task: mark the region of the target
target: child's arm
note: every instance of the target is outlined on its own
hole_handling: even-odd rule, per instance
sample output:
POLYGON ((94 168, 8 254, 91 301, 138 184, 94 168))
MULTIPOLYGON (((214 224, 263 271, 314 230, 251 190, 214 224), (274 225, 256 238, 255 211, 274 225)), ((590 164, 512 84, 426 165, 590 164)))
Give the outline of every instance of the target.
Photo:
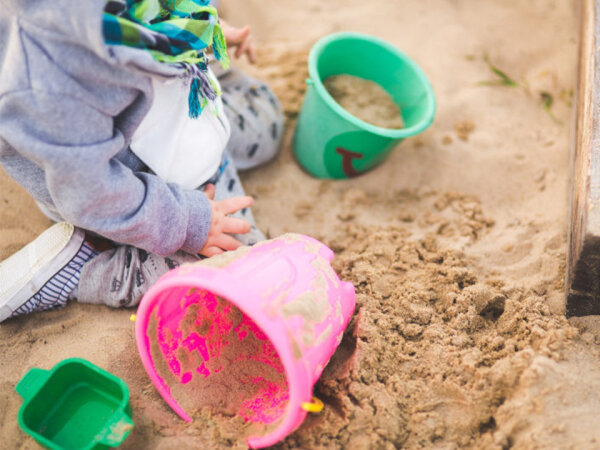
POLYGON ((117 242, 132 245, 158 254, 169 255, 181 249, 189 253, 198 253, 205 247, 211 224, 211 201, 202 191, 183 189, 174 184, 168 184, 155 175, 141 172, 135 173, 120 161, 120 156, 127 147, 127 139, 115 123, 111 113, 94 108, 85 97, 27 89, 0 96, 0 151, 16 160, 21 156, 35 163, 41 170, 22 174, 16 166, 13 171, 19 178, 19 182, 39 199, 51 201, 65 220, 117 242))

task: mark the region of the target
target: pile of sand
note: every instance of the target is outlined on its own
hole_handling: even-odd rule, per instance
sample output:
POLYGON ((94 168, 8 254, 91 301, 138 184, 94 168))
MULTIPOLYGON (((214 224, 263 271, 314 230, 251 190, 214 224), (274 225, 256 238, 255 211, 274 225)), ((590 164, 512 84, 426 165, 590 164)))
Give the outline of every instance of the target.
MULTIPOLYGON (((339 255, 335 265, 344 279, 352 280, 357 288, 358 314, 341 350, 318 384, 316 394, 325 399, 330 408, 312 421, 311 432, 297 432, 282 448, 313 448, 319 445, 326 447, 387 448, 460 445, 490 448, 507 446, 511 435, 497 431, 497 411, 518 388, 520 376, 538 354, 555 361, 564 357, 569 340, 578 334, 562 317, 553 315, 541 296, 530 290, 507 286, 499 279, 478 277, 463 255, 440 245, 438 236, 434 231, 421 238, 413 238, 407 228, 398 225, 381 228, 348 225, 340 239, 331 243, 339 255)), ((441 230, 461 227, 459 217, 441 230)))

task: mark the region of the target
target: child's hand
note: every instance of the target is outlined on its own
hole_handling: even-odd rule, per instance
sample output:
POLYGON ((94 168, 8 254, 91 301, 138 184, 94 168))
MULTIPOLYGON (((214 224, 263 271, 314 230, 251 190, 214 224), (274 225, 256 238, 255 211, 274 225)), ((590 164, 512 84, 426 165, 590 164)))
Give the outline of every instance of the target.
POLYGON ((239 58, 245 54, 247 57, 249 62, 253 64, 256 62, 256 50, 252 40, 251 29, 248 25, 242 28, 237 28, 230 25, 221 19, 220 24, 227 43, 228 47, 236 49, 234 54, 236 58, 239 58))
POLYGON ((204 256, 209 257, 222 253, 228 250, 235 250, 243 244, 229 234, 243 234, 249 232, 251 227, 250 223, 241 219, 227 216, 243 209, 249 207, 253 204, 253 198, 248 196, 242 197, 234 197, 219 201, 214 201, 215 189, 214 185, 208 184, 204 191, 210 201, 212 210, 211 224, 206 242, 204 246, 199 253, 204 256))

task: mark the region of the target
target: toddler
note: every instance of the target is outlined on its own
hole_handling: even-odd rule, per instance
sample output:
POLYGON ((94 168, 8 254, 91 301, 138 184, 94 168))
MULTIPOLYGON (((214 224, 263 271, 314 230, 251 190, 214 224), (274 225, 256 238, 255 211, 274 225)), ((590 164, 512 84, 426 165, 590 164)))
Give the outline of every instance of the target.
POLYGON ((0 163, 6 172, 32 195, 43 212, 56 223, 21 250, 0 264, 0 321, 22 314, 64 306, 69 299, 115 306, 135 306, 152 283, 170 268, 265 239, 255 224, 251 211, 252 199, 244 194, 236 169, 250 169, 274 157, 281 141, 283 118, 278 101, 266 85, 234 69, 228 69, 226 42, 235 49, 236 58, 245 54, 251 62, 256 58, 249 28, 237 29, 219 21, 216 9, 206 0, 0 0, 0 163))

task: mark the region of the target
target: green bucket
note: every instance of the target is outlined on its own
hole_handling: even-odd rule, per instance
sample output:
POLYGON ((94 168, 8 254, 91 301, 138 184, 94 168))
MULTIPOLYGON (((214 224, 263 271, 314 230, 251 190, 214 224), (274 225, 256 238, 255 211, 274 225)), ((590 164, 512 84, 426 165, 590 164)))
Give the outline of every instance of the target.
POLYGON ((22 429, 44 447, 52 450, 73 449, 97 450, 120 446, 133 427, 128 387, 122 380, 83 359, 71 358, 62 361, 49 370, 33 368, 28 371, 16 386, 16 391, 24 400, 18 415, 18 423, 22 429))
POLYGON ((421 133, 431 125, 435 114, 436 102, 432 87, 423 71, 405 54, 387 42, 375 37, 358 33, 342 32, 323 37, 311 50, 308 62, 309 76, 307 89, 296 127, 293 146, 295 155, 301 166, 311 174, 320 178, 349 178, 367 171, 382 162, 395 146, 405 138, 421 133), (382 128, 360 120, 341 107, 329 94, 322 83, 327 77, 340 74, 346 74, 373 81, 381 86, 389 94, 400 109, 405 126, 401 129, 382 128))

